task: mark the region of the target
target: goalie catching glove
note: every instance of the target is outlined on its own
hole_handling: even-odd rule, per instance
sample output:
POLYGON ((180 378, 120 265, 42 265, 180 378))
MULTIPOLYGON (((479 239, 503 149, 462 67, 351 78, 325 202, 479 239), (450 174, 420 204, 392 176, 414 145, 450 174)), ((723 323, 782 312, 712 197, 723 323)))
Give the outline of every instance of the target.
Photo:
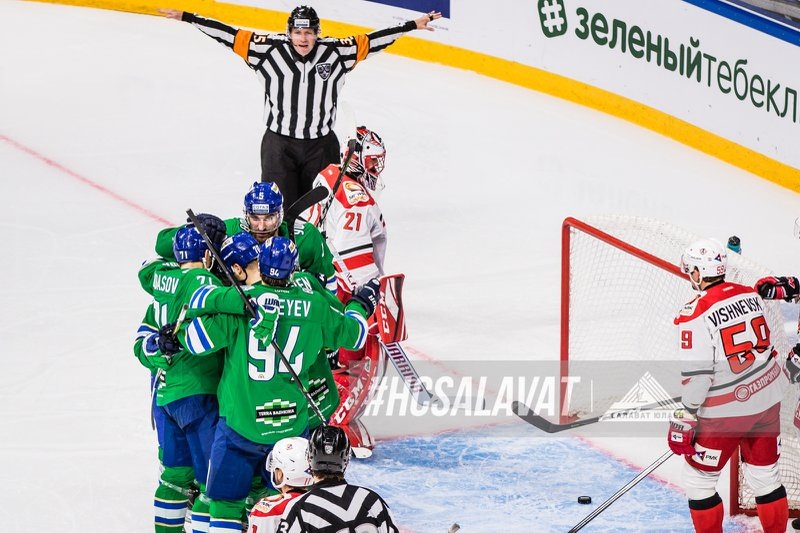
POLYGON ((671 416, 667 440, 669 447, 675 455, 694 455, 696 451, 693 444, 695 436, 697 421, 697 417, 684 409, 676 409, 671 416))
POLYGON ((788 302, 795 300, 800 294, 800 284, 796 277, 782 277, 768 276, 758 280, 755 285, 755 289, 764 300, 771 300, 782 299, 788 302))

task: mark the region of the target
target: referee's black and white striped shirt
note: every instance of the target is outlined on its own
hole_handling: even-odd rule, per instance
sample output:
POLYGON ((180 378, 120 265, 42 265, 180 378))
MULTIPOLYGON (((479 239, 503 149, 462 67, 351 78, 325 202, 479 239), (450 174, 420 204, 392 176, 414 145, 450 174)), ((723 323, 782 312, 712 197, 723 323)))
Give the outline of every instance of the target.
POLYGON ((404 34, 417 28, 414 20, 393 27, 342 39, 325 37, 318 39, 315 47, 305 58, 295 52, 286 34, 261 34, 234 28, 220 22, 184 12, 182 20, 191 23, 206 34, 230 48, 245 60, 264 82, 266 128, 274 133, 298 139, 314 139, 327 135, 334 126, 337 101, 344 84, 346 75, 362 60, 386 48, 404 34))
POLYGON ((326 480, 318 483, 306 494, 297 499, 296 503, 282 520, 278 531, 285 533, 332 533, 369 531, 377 533, 398 533, 398 529, 393 520, 387 505, 381 497, 369 489, 349 484, 345 480, 338 481, 326 480))

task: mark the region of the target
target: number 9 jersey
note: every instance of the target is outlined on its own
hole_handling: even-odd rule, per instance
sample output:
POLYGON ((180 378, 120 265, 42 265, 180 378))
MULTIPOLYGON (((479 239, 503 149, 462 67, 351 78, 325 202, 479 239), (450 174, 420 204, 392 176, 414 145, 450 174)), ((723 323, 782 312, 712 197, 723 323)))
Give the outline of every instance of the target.
POLYGON ((770 339, 770 331, 764 312, 764 302, 753 288, 733 283, 722 282, 709 287, 684 307, 674 321, 679 333, 679 359, 681 363, 682 401, 687 408, 698 409, 698 417, 713 418, 745 416, 762 412, 780 402, 788 384, 788 380, 776 358, 777 354, 770 339))

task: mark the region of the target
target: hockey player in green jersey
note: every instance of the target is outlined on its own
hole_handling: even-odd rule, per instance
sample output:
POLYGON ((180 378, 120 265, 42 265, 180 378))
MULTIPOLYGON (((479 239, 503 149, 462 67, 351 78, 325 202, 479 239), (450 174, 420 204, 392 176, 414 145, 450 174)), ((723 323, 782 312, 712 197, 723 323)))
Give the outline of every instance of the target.
MULTIPOLYGON (((333 265, 333 256, 325 240, 314 225, 301 221, 295 222, 293 228, 288 228, 288 223, 283 220, 283 197, 277 185, 271 182, 255 182, 244 198, 243 218, 231 218, 222 220, 212 215, 200 214, 198 218, 212 241, 218 236, 224 238, 246 230, 261 244, 273 236, 291 237, 289 231, 293 231, 299 255, 298 260, 299 268, 318 277, 329 291, 336 293, 335 269, 333 265)), ((172 240, 178 228, 166 228, 158 234, 155 249, 159 255, 166 258, 171 258, 172 240)))
MULTIPOLYGON (((134 352, 144 366, 152 370, 161 369, 164 379, 156 385, 156 410, 159 421, 159 443, 162 449, 163 470, 154 500, 155 514, 155 529, 157 533, 182 532, 188 505, 188 495, 196 480, 202 493, 204 489, 214 432, 218 418, 218 405, 216 393, 222 368, 222 357, 215 353, 201 359, 185 353, 174 335, 175 322, 183 306, 200 286, 221 284, 209 271, 212 259, 202 238, 194 227, 183 227, 175 234, 174 253, 178 264, 153 262, 145 264, 140 272, 140 280, 150 282, 143 288, 153 296, 153 304, 149 306, 134 347, 134 352)), ((202 497, 196 499, 192 508, 193 531, 208 531, 208 504, 202 497)))
POLYGON ((289 436, 308 436, 309 408, 306 398, 270 343, 274 341, 286 357, 308 391, 310 369, 321 356, 323 347, 355 349, 363 345, 366 334, 366 318, 371 315, 377 302, 377 284, 368 284, 356 291, 356 296, 343 312, 331 306, 325 297, 302 284, 294 285, 289 282, 297 257, 297 249, 287 238, 273 237, 260 246, 259 260, 255 262, 247 236, 240 234, 225 240, 221 255, 239 280, 244 277, 246 294, 255 302, 258 318, 252 321, 243 312, 244 304, 232 289, 203 287, 192 297, 195 312, 227 311, 238 314, 216 314, 205 321, 202 329, 195 326, 196 317, 186 324, 178 338, 185 340, 194 335, 198 341, 184 344, 191 353, 202 355, 208 350, 228 348, 219 389, 220 415, 211 456, 207 494, 211 502, 210 532, 214 533, 235 531, 241 527, 241 519, 252 476, 260 473, 267 482, 264 461, 275 442, 289 436))

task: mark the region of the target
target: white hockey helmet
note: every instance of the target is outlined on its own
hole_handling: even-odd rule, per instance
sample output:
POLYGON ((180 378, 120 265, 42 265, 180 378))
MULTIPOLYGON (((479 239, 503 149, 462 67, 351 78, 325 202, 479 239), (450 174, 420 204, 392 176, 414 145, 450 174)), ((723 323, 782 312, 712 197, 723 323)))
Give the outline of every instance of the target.
POLYGON ((307 455, 308 449, 308 440, 300 437, 291 437, 282 439, 275 444, 266 461, 266 469, 270 472, 272 484, 278 489, 284 486, 299 487, 307 487, 313 485, 313 480, 307 455), (276 483, 275 474, 275 468, 280 468, 283 475, 282 483, 276 483))
POLYGON ((681 257, 681 269, 685 274, 690 275, 696 269, 699 271, 701 278, 713 278, 726 275, 727 266, 727 250, 720 242, 715 239, 708 238, 697 241, 685 249, 681 257))
MULTIPOLYGON (((362 185, 375 192, 381 191, 384 187, 380 175, 384 168, 386 152, 385 146, 379 135, 363 126, 358 126, 356 130, 356 143, 355 150, 347 169, 349 175, 359 181, 362 185)), ((346 147, 343 151, 342 157, 346 157, 346 147)))

